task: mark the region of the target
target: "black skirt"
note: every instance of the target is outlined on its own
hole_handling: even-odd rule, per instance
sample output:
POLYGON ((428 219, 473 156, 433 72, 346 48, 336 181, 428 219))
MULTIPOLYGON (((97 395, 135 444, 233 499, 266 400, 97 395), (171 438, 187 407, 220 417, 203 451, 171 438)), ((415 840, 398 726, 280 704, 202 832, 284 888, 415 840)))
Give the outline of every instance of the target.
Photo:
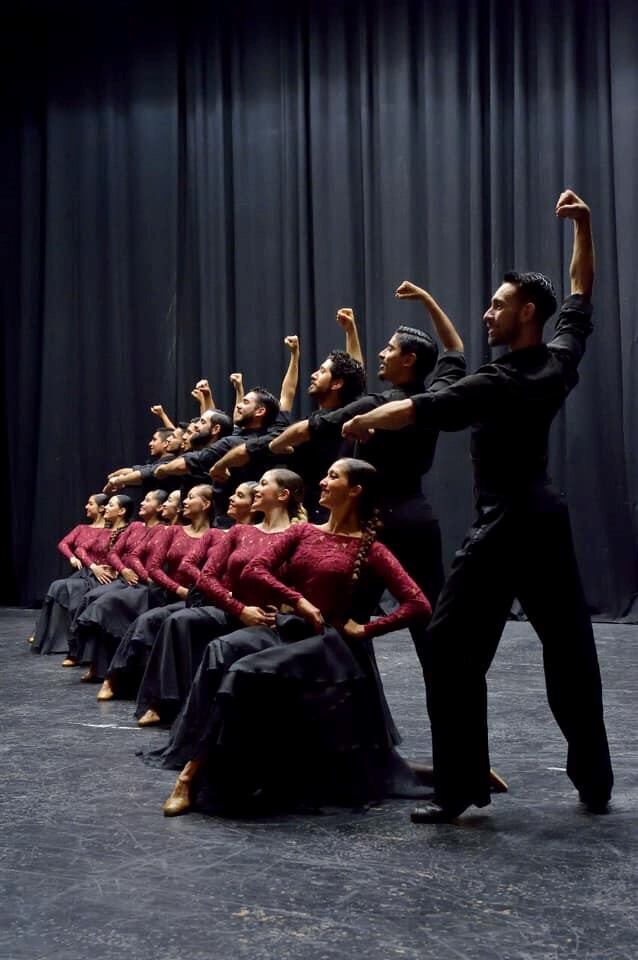
POLYGON ((172 603, 149 610, 137 617, 127 630, 110 663, 106 674, 117 697, 126 698, 135 698, 142 679, 149 655, 159 631, 167 619, 174 613, 185 608, 185 600, 172 603))
POLYGON ((331 627, 314 636, 308 624, 296 616, 278 616, 276 628, 246 628, 209 643, 185 705, 173 725, 167 746, 143 756, 148 764, 179 769, 190 759, 203 759, 197 781, 197 806, 217 812, 240 812, 246 805, 278 809, 333 803, 354 806, 389 795, 420 796, 425 790, 394 748, 399 739, 385 700, 371 644, 365 641, 347 642, 331 627))
POLYGON ((74 615, 84 597, 98 582, 88 569, 83 568, 66 578, 55 580, 49 585, 34 632, 34 641, 31 647, 32 652, 40 654, 67 653, 69 649, 69 636, 74 615))

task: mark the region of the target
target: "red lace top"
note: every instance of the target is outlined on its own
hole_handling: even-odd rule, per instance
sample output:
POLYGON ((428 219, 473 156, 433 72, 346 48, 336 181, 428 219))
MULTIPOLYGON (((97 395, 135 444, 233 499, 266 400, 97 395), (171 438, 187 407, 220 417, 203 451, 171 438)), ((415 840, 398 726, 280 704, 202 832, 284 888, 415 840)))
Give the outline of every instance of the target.
POLYGON ((68 560, 75 555, 87 569, 93 563, 105 563, 108 549, 110 530, 102 527, 94 527, 86 524, 82 524, 77 526, 64 537, 58 544, 58 548, 68 560))
POLYGON ((245 589, 239 580, 245 567, 263 548, 273 540, 279 539, 284 533, 267 533, 251 525, 236 525, 230 529, 221 542, 210 552, 197 582, 197 586, 215 606, 237 617, 241 615, 245 605, 255 603, 250 590, 245 589))
POLYGON ((226 537, 227 531, 220 528, 209 528, 201 538, 194 540, 192 548, 186 555, 181 564, 181 568, 191 585, 195 584, 199 578, 201 570, 205 564, 209 552, 226 537))
MULTIPOLYGON (((170 592, 176 592, 179 587, 189 587, 193 583, 187 572, 181 564, 201 539, 190 536, 182 525, 165 528, 165 536, 157 540, 148 560, 148 575, 152 581, 170 592)), ((226 537, 221 532, 219 536, 226 537)))
POLYGON ((145 535, 127 555, 127 562, 125 565, 137 573, 141 581, 146 582, 150 579, 148 570, 150 557, 153 551, 159 544, 163 542, 170 528, 160 522, 149 527, 147 526, 145 535))
MULTIPOLYGON (((113 546, 106 559, 106 563, 119 573, 125 568, 129 566, 130 560, 138 546, 142 545, 145 539, 153 528, 147 528, 142 521, 133 521, 124 528, 118 535, 113 546)), ((112 534, 113 530, 108 532, 112 534)))
MULTIPOLYGON (((325 532, 310 524, 299 524, 291 527, 273 541, 264 546, 263 551, 246 565, 241 581, 242 593, 249 594, 254 604, 287 604, 293 607, 303 597, 319 608, 327 623, 347 619, 352 602, 351 579, 354 565, 361 543, 359 538, 325 532), (278 578, 285 563, 284 581, 278 578)), ((398 629, 417 620, 426 620, 431 614, 430 604, 414 581, 408 576, 392 553, 380 543, 373 542, 362 568, 360 589, 374 580, 388 589, 400 605, 391 613, 364 624, 364 637, 373 637, 398 629)), ((372 595, 379 595, 376 588, 372 595)))

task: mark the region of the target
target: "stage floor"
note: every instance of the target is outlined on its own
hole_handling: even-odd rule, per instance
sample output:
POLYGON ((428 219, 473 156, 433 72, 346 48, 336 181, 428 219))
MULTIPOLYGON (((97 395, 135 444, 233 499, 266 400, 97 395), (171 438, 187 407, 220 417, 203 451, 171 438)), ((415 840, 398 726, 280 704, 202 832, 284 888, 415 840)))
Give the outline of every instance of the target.
MULTIPOLYGON (((60 668, 61 656, 33 656, 26 641, 36 618, 33 611, 0 609, 3 784, 1 853, 0 960, 218 960, 340 960, 361 955, 370 960, 634 960, 637 954, 638 772, 637 768, 638 626, 595 625, 604 684, 607 720, 617 785, 610 814, 598 818, 584 813, 564 772, 565 748, 545 702, 540 647, 527 623, 509 623, 489 677, 492 764, 510 783, 510 792, 456 825, 419 827, 409 823, 410 801, 394 800, 363 813, 348 811, 254 820, 223 820, 197 815, 165 819, 160 810, 176 774, 146 767, 134 754, 138 746, 161 743, 166 733, 136 727, 130 702, 96 703, 97 687, 78 683, 81 670, 60 668)), ((409 638, 400 632, 375 643, 389 702, 405 739, 401 750, 411 758, 429 761, 429 736, 422 683, 409 638)))

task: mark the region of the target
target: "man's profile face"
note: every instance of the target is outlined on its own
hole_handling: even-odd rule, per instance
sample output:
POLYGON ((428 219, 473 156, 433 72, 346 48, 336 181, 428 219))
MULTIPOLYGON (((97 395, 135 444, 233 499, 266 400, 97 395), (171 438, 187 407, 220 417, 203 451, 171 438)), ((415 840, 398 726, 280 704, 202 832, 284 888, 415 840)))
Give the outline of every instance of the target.
POLYGON ((488 342, 491 347, 502 346, 507 346, 513 342, 521 331, 522 319, 521 315, 523 306, 518 288, 513 283, 505 282, 494 293, 489 306, 485 312, 483 318, 488 334, 488 342))
POLYGON ((308 391, 309 395, 319 398, 326 396, 330 390, 333 381, 332 370, 332 360, 327 358, 311 376, 308 391))

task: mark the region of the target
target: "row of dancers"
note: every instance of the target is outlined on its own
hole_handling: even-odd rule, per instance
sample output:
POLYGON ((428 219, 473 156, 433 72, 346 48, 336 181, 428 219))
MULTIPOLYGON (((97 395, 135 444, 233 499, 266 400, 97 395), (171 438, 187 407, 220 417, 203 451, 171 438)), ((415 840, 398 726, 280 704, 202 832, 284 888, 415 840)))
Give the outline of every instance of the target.
MULTIPOLYGON (((170 816, 198 807, 220 809, 341 802, 364 803, 392 793, 424 797, 411 814, 415 823, 452 822, 472 805, 483 807, 504 784, 489 766, 485 677, 515 596, 542 640, 549 703, 568 744, 567 772, 588 811, 606 812, 613 784, 596 650, 573 549, 566 506, 546 475, 549 425, 579 378, 577 371, 590 331, 594 262, 590 208, 569 189, 557 200, 556 215, 574 221, 571 294, 562 305, 554 337, 543 344, 543 325, 557 308, 552 283, 541 274, 506 273, 484 316, 490 345, 509 348, 504 354, 467 376, 461 338, 449 318, 427 291, 404 281, 396 295, 423 303, 440 343, 419 328, 400 326, 379 353, 379 375, 389 389, 365 394, 362 357, 333 350, 310 379, 316 409, 308 418, 290 425, 299 347, 295 337, 280 399, 260 386, 238 395, 233 418, 216 409, 205 380, 195 387, 202 415, 181 437, 167 425, 171 445, 153 463, 112 471, 104 493, 89 498, 83 543, 67 545, 78 571, 48 592, 32 645, 39 650, 66 635, 66 664, 88 663, 85 680, 102 679, 98 699, 137 695, 136 715, 143 726, 172 722, 168 745, 144 755, 145 761, 182 769, 163 811, 170 816), (403 761, 374 656, 372 637, 408 626, 424 673, 433 749, 433 796, 425 797, 427 774, 403 761), (438 433, 470 427, 476 498, 476 517, 444 584, 439 526, 420 485, 433 463, 438 433), (120 490, 132 484, 143 488, 139 521, 131 522, 135 501, 120 490), (391 612, 378 612, 384 590, 397 601, 391 612), (88 553, 89 529, 99 550, 88 553)), ((354 315, 339 311, 353 350, 354 315)))

